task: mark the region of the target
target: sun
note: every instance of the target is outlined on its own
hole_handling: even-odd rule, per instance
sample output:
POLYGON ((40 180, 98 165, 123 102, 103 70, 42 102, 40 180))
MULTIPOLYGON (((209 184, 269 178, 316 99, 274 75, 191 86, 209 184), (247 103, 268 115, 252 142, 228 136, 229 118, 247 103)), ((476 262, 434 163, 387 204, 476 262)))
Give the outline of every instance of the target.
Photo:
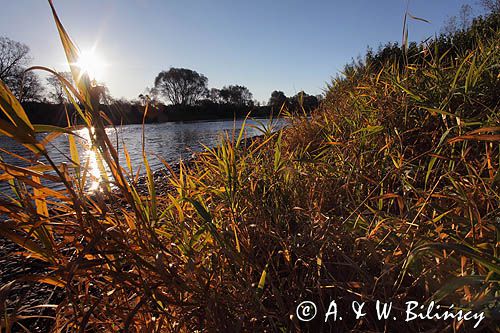
POLYGON ((88 74, 91 80, 102 80, 105 72, 106 64, 104 60, 96 53, 94 49, 89 50, 85 50, 81 52, 79 56, 79 60, 74 64, 81 69, 82 73, 88 74))

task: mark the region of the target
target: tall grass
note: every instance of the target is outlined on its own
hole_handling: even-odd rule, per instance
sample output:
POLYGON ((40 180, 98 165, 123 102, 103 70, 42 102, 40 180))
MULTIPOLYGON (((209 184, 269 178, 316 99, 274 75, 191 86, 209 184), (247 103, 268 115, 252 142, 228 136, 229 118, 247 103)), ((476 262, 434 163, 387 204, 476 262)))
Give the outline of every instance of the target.
MULTIPOLYGON (((1 202, 0 212, 9 218, 0 223, 0 234, 23 247, 27 256, 46 262, 48 273, 22 278, 56 286, 64 291, 64 299, 57 305, 53 331, 132 331, 136 332, 249 331, 287 331, 350 330, 377 331, 470 330, 469 323, 445 321, 379 321, 372 310, 360 321, 348 316, 341 322, 314 321, 302 324, 295 316, 296 305, 304 300, 314 300, 323 313, 333 298, 348 309, 351 301, 393 301, 400 306, 407 300, 429 301, 436 300, 485 312, 488 318, 480 328, 493 331, 498 314, 499 244, 499 142, 500 122, 498 106, 500 49, 498 28, 491 38, 476 38, 474 46, 453 57, 430 49, 418 59, 401 64, 396 60, 355 66, 331 83, 324 103, 311 117, 294 116, 290 127, 276 132, 265 128, 261 139, 246 142, 243 131, 225 139, 219 147, 207 149, 188 165, 181 163, 176 170, 167 164, 171 191, 159 196, 143 149, 148 192, 139 191, 129 158, 122 161, 105 132, 106 118, 99 111, 99 89, 75 64, 79 53, 54 12, 54 17, 72 72, 75 86, 58 76, 89 132, 100 169, 111 173, 93 196, 84 191, 89 167, 78 155, 70 123, 66 128, 33 125, 4 83, 0 84, 0 105, 6 119, 0 121, 0 132, 47 159, 26 168, 0 162, 0 180, 10 182, 15 196, 1 202), (67 134, 71 151, 68 162, 56 166, 45 147, 52 138, 67 134), (47 183, 63 184, 65 190, 51 190, 47 183), (36 133, 50 131, 44 140, 38 140, 36 133)), ((27 318, 8 306, 7 300, 12 284, 0 288, 3 329, 20 329, 27 318)))

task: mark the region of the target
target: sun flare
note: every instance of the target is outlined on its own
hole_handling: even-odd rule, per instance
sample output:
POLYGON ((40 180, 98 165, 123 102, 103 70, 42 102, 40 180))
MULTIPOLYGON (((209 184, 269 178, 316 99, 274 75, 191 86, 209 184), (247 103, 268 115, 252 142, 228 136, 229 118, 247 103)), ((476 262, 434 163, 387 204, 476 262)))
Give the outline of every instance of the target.
POLYGON ((107 66, 105 62, 95 51, 94 49, 90 49, 92 50, 82 51, 79 56, 79 60, 74 64, 82 70, 82 74, 85 73, 89 75, 90 79, 97 80, 102 80, 107 66))

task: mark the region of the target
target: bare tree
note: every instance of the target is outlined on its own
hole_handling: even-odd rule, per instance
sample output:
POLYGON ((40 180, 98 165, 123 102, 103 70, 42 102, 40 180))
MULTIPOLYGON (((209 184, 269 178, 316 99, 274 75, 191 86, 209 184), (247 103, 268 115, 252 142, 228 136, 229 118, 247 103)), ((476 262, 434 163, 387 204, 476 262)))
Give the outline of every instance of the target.
POLYGON ((471 6, 467 4, 461 6, 458 16, 455 15, 448 18, 441 30, 442 33, 449 35, 453 34, 461 30, 466 30, 471 24, 473 16, 473 10, 471 6))
MULTIPOLYGON (((48 94, 50 99, 54 102, 60 104, 67 102, 67 98, 66 93, 60 80, 57 76, 54 75, 47 78, 46 80, 48 84, 52 90, 48 94)), ((69 72, 59 72, 58 74, 63 77, 71 83, 72 83, 72 74, 69 72)))
POLYGON ((12 40, 8 37, 0 36, 0 80, 7 82, 7 80, 13 77, 18 76, 21 71, 30 63, 31 59, 29 55, 29 47, 22 43, 12 40))
POLYGON ((496 13, 500 13, 500 0, 479 0, 479 4, 485 9, 491 12, 496 13))
POLYGON ((463 31, 464 30, 470 27, 472 20, 473 15, 473 11, 472 7, 468 4, 463 4, 461 7, 459 14, 459 21, 460 27, 463 31))
POLYGON ((7 79, 6 84, 15 96, 21 103, 26 102, 41 101, 43 97, 44 93, 44 88, 40 81, 39 77, 32 71, 26 71, 28 72, 21 71, 17 76, 13 76, 7 79))
POLYGON ((16 97, 22 102, 39 100, 42 96, 43 88, 37 75, 32 72, 25 72, 26 68, 31 61, 31 57, 29 55, 29 47, 22 43, 13 40, 7 37, 0 36, 0 79, 9 87, 16 97))

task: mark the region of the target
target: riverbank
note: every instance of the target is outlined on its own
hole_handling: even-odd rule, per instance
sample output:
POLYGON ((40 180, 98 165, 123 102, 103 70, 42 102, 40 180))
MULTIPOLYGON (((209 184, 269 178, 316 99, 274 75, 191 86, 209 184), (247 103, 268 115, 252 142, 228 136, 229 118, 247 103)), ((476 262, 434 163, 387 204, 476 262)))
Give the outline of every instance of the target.
MULTIPOLYGON (((15 307, 21 310, 20 314, 27 316, 34 316, 34 318, 24 321, 24 326, 34 333, 44 333, 49 331, 53 324, 53 320, 49 318, 43 318, 43 316, 55 316, 55 307, 39 308, 40 305, 49 304, 56 307, 66 296, 63 288, 33 281, 29 277, 41 276, 49 272, 48 265, 44 262, 36 259, 21 255, 23 248, 17 244, 0 236, 0 284, 4 289, 0 299, 6 308, 2 309, 10 313, 15 307)), ((164 197, 176 190, 169 180, 173 173, 180 172, 180 163, 175 163, 166 168, 157 169, 152 173, 154 181, 156 194, 160 197, 164 197)), ((140 176, 133 184, 139 195, 147 197, 149 193, 147 176, 140 176)), ((115 192, 115 202, 107 202, 111 206, 122 206, 129 210, 130 206, 119 192, 115 192)), ((248 147, 264 140, 263 134, 242 140, 242 146, 248 147)), ((196 153, 187 160, 182 162, 184 167, 191 168, 198 157, 196 153)), ((98 199, 89 193, 93 200, 98 199)))
MULTIPOLYGON (((191 106, 171 105, 165 105, 161 104, 154 106, 149 106, 148 113, 144 118, 144 105, 138 103, 124 102, 117 101, 107 105, 99 105, 109 120, 114 124, 130 125, 131 124, 141 124, 144 122, 148 124, 176 122, 210 121, 223 120, 245 119, 249 115, 254 118, 279 118, 280 106, 245 106, 226 104, 205 103, 191 106)), ((23 105, 29 117, 34 123, 60 126, 67 126, 66 110, 69 111, 70 119, 78 119, 77 113, 74 107, 70 105, 54 104, 38 102, 28 102, 23 105), (52 117, 45 117, 48 113, 52 117)), ((313 107, 308 105, 307 112, 312 111, 313 107)))
MULTIPOLYGON (((289 126, 278 132, 267 131, 260 140, 251 140, 247 146, 238 137, 225 140, 195 157, 187 166, 168 176, 169 187, 157 192, 145 187, 166 181, 160 178, 139 182, 138 190, 128 190, 138 184, 118 182, 115 192, 100 192, 89 199, 78 180, 58 168, 60 179, 74 182, 76 193, 42 191, 31 169, 15 176, 30 190, 35 187, 39 192, 23 192, 28 200, 2 207, 11 219, 9 236, 19 244, 29 244, 28 252, 49 263, 46 284, 65 285, 64 301, 58 306, 55 331, 70 327, 99 331, 221 331, 225 332, 302 331, 386 331, 495 332, 498 320, 498 277, 500 270, 498 239, 500 138, 500 15, 496 14, 474 22, 470 29, 423 44, 386 48, 375 54, 368 53, 364 62, 347 65, 343 76, 333 79, 323 104, 310 116, 294 115, 289 126), (472 321, 425 316, 406 321, 407 305, 430 309, 436 303, 482 318, 478 328, 472 321), (335 321, 329 310, 358 308, 367 303, 362 311, 344 310, 335 321), (382 316, 376 302, 391 305, 390 316, 382 316), (62 196, 64 205, 52 199, 62 196)), ((99 128, 103 140, 97 140, 103 160, 114 167, 104 128, 99 128)), ((87 111, 91 120, 100 114, 92 107, 87 111)), ((4 317, 16 319, 14 310, 4 317)), ((121 176, 119 167, 112 171, 121 176)))

